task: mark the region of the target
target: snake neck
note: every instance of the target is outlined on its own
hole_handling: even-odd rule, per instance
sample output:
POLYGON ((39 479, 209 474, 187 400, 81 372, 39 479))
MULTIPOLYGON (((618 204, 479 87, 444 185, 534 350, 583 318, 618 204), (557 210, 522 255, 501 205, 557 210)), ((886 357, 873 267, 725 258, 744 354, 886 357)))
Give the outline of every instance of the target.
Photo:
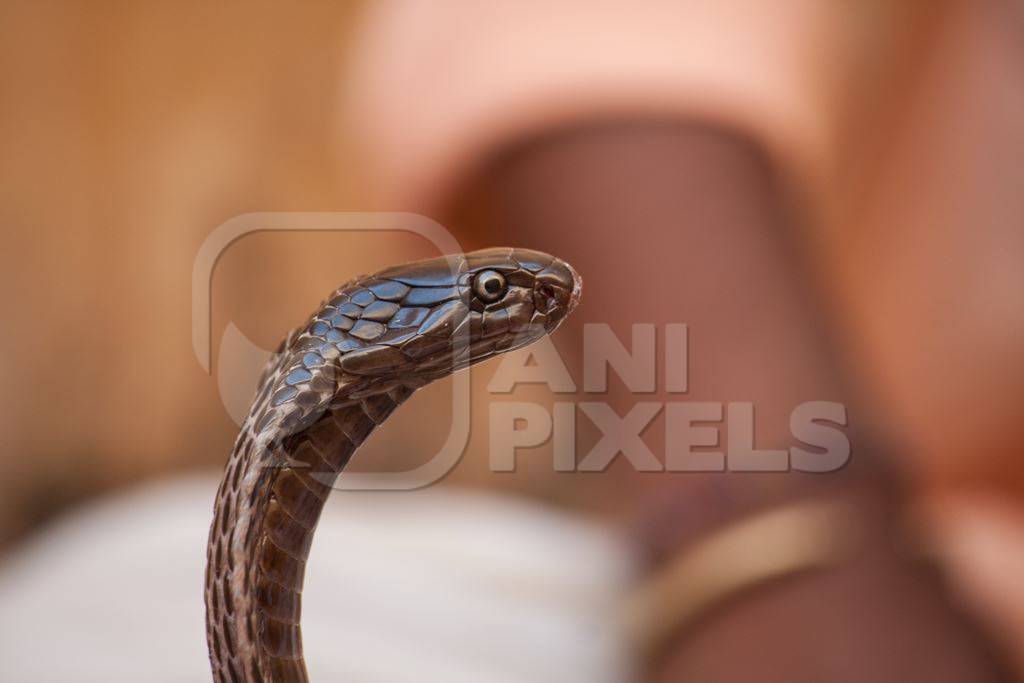
POLYGON ((205 595, 209 652, 215 679, 223 681, 306 681, 299 622, 303 576, 313 533, 334 480, 367 435, 416 389, 435 379, 536 340, 554 330, 577 303, 580 280, 571 267, 549 255, 522 249, 500 248, 406 264, 353 280, 337 289, 304 324, 291 332, 265 367, 251 411, 232 452, 216 502, 209 540, 205 595))
POLYGON ((208 647, 216 681, 264 681, 287 682, 308 680, 303 658, 300 623, 303 577, 314 531, 335 479, 367 436, 413 393, 414 388, 398 386, 327 411, 308 427, 278 440, 257 441, 250 418, 236 442, 219 489, 209 539, 205 593, 208 647))

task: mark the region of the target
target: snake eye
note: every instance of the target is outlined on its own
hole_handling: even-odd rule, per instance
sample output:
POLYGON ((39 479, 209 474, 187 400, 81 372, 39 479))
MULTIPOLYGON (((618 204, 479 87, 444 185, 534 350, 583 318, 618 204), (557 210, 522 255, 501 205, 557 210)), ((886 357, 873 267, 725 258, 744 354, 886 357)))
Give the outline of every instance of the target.
POLYGON ((487 303, 492 303, 502 298, 506 291, 507 285, 504 276, 499 272, 492 270, 485 270, 478 274, 475 279, 473 285, 473 290, 476 296, 487 303))

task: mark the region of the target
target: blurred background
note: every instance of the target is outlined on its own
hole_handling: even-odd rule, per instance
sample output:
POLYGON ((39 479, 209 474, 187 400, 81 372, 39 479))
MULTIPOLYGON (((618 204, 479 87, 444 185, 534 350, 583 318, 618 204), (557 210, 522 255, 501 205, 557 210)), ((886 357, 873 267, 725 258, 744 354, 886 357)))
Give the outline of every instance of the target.
MULTIPOLYGON (((224 221, 250 211, 420 211, 447 226, 467 249, 523 239, 479 227, 504 155, 580 122, 624 119, 693 121, 743 137, 767 160, 801 254, 813 265, 812 287, 833 332, 827 354, 854 380, 874 430, 909 481, 908 506, 935 531, 959 593, 1001 645, 1024 644, 1024 508, 1021 401, 1024 378, 1024 4, 1010 0, 923 2, 652 3, 648 6, 562 2, 544 8, 503 3, 223 2, 5 2, 0 5, 0 215, 7 334, 0 335, 0 676, 6 680, 138 680, 203 680, 206 673, 200 593, 205 534, 217 479, 237 431, 218 390, 219 340, 229 322, 269 350, 333 288, 353 276, 437 252, 425 240, 409 234, 257 234, 237 242, 222 257, 213 276, 213 374, 204 372, 192 348, 192 266, 203 240, 224 221)), ((410 496, 343 495, 329 508, 311 563, 306 632, 311 671, 363 680, 412 680, 387 654, 440 621, 444 642, 408 659, 447 680, 619 680, 629 657, 607 628, 609 608, 635 563, 622 534, 635 502, 617 475, 556 475, 542 449, 509 474, 488 470, 487 397, 480 391, 468 453, 441 485, 410 496), (360 587, 378 585, 399 564, 439 578, 359 608, 360 587), (517 642, 466 662, 432 660, 485 632, 517 642), (337 632, 373 623, 359 657, 341 652, 337 632), (514 668, 515 652, 535 653, 536 665, 514 668)), ((421 392, 364 449, 356 468, 402 470, 420 463, 445 439, 448 383, 421 392)), ((577 380, 576 331, 556 340, 577 380)), ((500 400, 546 400, 543 388, 526 387, 500 400)), ((473 386, 482 389, 495 369, 474 370, 473 386)), ((601 264, 599 241, 578 256, 601 264)), ((388 585, 411 585, 401 572, 388 585)))

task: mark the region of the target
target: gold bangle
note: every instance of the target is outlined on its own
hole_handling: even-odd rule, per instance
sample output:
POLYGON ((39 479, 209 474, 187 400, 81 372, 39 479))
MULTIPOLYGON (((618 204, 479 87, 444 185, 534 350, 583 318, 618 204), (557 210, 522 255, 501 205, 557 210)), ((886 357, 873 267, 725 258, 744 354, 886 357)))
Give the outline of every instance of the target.
POLYGON ((862 536, 856 512, 846 503, 815 501, 786 505, 737 521, 690 547, 656 575, 642 585, 627 599, 624 616, 627 635, 641 657, 649 658, 659 653, 674 633, 690 626, 708 612, 741 592, 799 572, 830 568, 848 561, 861 546, 862 536))

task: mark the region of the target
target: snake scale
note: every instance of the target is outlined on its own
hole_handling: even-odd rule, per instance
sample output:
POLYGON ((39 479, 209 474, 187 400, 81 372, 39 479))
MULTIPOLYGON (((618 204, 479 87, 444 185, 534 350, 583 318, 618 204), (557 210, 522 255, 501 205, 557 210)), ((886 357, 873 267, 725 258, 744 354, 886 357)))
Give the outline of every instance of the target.
POLYGON ((569 264, 541 252, 502 247, 406 264, 350 281, 338 289, 305 324, 290 333, 265 368, 252 406, 234 445, 216 499, 208 544, 205 582, 206 628, 211 665, 215 681, 307 681, 300 631, 301 598, 304 570, 318 518, 337 476, 369 434, 420 387, 464 367, 530 343, 553 331, 576 306, 582 281, 569 264))

